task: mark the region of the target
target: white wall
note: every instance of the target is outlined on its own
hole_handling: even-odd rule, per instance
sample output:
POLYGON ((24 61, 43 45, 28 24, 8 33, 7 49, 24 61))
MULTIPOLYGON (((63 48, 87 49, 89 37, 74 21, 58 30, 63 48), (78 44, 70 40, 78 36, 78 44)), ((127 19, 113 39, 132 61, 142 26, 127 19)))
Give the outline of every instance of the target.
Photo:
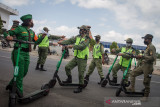
POLYGON ((2 27, 8 30, 9 21, 10 13, 0 8, 0 15, 2 20, 6 21, 6 23, 3 23, 4 27, 2 27))

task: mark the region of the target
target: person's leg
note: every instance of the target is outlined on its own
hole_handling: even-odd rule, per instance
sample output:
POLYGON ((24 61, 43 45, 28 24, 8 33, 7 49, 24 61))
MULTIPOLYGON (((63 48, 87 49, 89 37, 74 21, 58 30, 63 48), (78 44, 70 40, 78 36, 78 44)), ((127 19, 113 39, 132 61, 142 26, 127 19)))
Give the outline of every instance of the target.
POLYGON ((143 72, 142 66, 140 66, 136 68, 130 73, 130 82, 131 80, 130 86, 126 88, 128 91, 134 92, 135 90, 135 77, 140 75, 144 73, 143 72))
POLYGON ((117 83, 117 74, 118 70, 122 67, 121 66, 118 62, 116 65, 115 64, 112 70, 112 74, 113 80, 112 78, 111 82, 116 83, 117 83))
POLYGON ((85 79, 89 81, 89 77, 93 72, 95 68, 96 64, 95 66, 95 60, 93 58, 89 66, 88 72, 86 74, 85 79))
POLYGON ((38 70, 40 69, 39 66, 41 62, 42 54, 41 56, 42 52, 40 51, 42 51, 40 47, 38 47, 38 57, 37 64, 35 69, 38 70))
POLYGON ((72 83, 72 80, 71 71, 76 65, 77 67, 77 61, 76 60, 78 59, 74 58, 70 61, 69 62, 65 67, 66 74, 68 77, 65 82, 64 80, 63 83, 72 83))
POLYGON ((79 80, 79 86, 75 91, 74 89, 74 93, 78 93, 82 92, 82 89, 84 85, 84 72, 86 71, 87 61, 88 60, 78 58, 77 61, 78 66, 79 80))
POLYGON ((47 71, 44 69, 44 65, 48 54, 48 47, 43 47, 42 49, 41 56, 42 54, 41 59, 41 66, 40 70, 43 71, 47 71))
POLYGON ((149 95, 150 91, 150 85, 151 77, 153 70, 153 65, 149 64, 145 64, 143 67, 144 79, 143 83, 145 87, 144 92, 144 98, 140 100, 146 101, 149 95))
POLYGON ((95 63, 100 77, 100 82, 97 84, 101 84, 101 83, 104 78, 103 72, 102 69, 102 60, 100 59, 96 59, 95 63))

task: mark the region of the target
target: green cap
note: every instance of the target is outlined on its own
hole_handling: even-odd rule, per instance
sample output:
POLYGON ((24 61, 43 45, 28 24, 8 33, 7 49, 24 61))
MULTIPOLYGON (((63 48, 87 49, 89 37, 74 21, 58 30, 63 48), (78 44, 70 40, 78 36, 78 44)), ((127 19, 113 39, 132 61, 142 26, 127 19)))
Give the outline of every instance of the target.
POLYGON ((149 34, 147 34, 143 37, 141 38, 143 39, 153 39, 153 35, 149 34))
POLYGON ((50 30, 46 27, 44 27, 43 29, 44 31, 48 31, 50 30))
POLYGON ((83 25, 80 27, 78 27, 78 29, 82 29, 89 30, 89 28, 87 26, 83 25))
POLYGON ((23 21, 27 19, 32 19, 32 15, 30 14, 29 14, 22 16, 20 19, 23 21))
POLYGON ((99 35, 95 35, 97 36, 93 36, 96 37, 101 38, 101 36, 99 35))
POLYGON ((133 39, 131 38, 127 38, 125 41, 128 43, 133 43, 133 39))

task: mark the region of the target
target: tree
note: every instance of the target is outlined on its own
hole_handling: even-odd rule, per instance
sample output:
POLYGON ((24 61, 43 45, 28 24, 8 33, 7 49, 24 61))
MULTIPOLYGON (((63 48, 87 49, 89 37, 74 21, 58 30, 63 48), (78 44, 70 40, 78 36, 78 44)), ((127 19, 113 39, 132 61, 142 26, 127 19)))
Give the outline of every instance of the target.
POLYGON ((3 24, 1 19, 1 15, 0 18, 0 34, 2 34, 2 30, 3 24))
POLYGON ((160 54, 159 53, 155 53, 157 54, 157 59, 160 59, 160 54))
POLYGON ((111 46, 110 44, 110 53, 113 48, 117 49, 118 47, 117 42, 113 41, 115 42, 112 42, 111 46))

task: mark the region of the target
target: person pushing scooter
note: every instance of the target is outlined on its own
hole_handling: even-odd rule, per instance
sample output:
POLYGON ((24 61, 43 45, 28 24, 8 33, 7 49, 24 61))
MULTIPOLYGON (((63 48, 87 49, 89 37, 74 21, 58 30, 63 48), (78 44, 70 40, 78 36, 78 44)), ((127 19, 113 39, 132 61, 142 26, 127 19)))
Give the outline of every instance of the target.
MULTIPOLYGON (((35 35, 34 31, 29 28, 32 28, 34 26, 32 18, 32 15, 30 14, 26 14, 28 15, 25 15, 20 18, 23 22, 22 25, 21 25, 17 27, 13 30, 9 30, 9 31, 4 33, 4 37, 11 41, 13 40, 13 37, 11 36, 15 35, 17 40, 30 41, 30 42, 32 41, 36 43, 37 44, 39 44, 43 39, 46 35, 47 34, 43 34, 43 36, 42 37, 38 39, 35 35)), ((17 78, 17 87, 18 91, 17 93, 20 98, 23 97, 23 79, 26 75, 28 71, 30 61, 29 56, 29 52, 31 52, 31 44, 29 44, 21 43, 21 50, 19 56, 19 63, 18 61, 19 68, 19 72, 17 78)), ((14 67, 15 67, 16 60, 18 56, 17 57, 19 43, 15 43, 14 46, 14 48, 11 55, 12 62, 14 67)), ((12 90, 12 88, 13 78, 7 86, 6 85, 6 90, 12 90)))
MULTIPOLYGON (((130 54, 129 56, 127 53, 131 54, 135 52, 134 51, 132 47, 133 40, 130 38, 129 37, 126 41, 126 47, 123 47, 115 50, 114 48, 112 51, 114 53, 118 53, 118 56, 121 56, 120 59, 119 63, 118 63, 113 67, 112 72, 113 79, 110 81, 113 83, 117 83, 117 73, 120 68, 123 72, 124 72, 128 66, 130 58, 130 54)), ((126 77, 125 81, 126 87, 128 85, 128 81, 129 71, 126 77)))

